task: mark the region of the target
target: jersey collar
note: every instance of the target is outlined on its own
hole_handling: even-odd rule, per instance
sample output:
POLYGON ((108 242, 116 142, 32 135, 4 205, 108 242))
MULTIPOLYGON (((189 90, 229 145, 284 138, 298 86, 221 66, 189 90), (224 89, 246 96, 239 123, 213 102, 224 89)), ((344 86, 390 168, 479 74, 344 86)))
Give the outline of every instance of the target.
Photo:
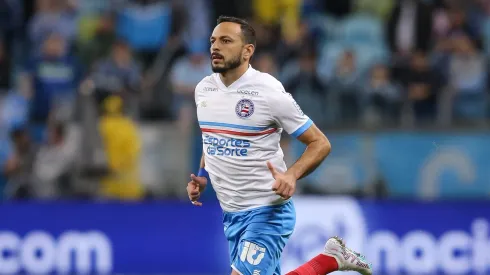
POLYGON ((231 89, 235 86, 242 82, 250 76, 254 70, 250 64, 249 65, 247 71, 238 79, 229 86, 227 88, 226 86, 222 81, 219 75, 219 73, 215 73, 214 76, 218 85, 219 88, 223 90, 227 90, 231 89))

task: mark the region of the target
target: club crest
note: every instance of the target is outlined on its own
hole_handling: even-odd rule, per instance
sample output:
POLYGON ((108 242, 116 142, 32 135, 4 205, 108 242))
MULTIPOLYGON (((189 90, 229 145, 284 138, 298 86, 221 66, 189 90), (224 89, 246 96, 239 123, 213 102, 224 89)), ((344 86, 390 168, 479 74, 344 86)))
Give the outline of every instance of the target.
POLYGON ((251 116, 254 112, 254 104, 251 100, 247 99, 240 99, 236 105, 235 110, 236 114, 241 118, 247 118, 251 116))

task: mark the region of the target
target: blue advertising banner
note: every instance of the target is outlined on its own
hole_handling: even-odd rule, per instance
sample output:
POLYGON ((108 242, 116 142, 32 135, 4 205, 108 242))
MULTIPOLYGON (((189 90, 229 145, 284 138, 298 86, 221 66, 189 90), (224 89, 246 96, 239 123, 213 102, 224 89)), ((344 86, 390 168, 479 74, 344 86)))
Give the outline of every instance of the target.
MULTIPOLYGON (((355 134, 330 134, 328 137, 332 145, 333 150, 325 161, 313 173, 308 176, 307 181, 316 189, 322 191, 335 193, 350 192, 362 187, 362 184, 367 181, 369 170, 367 155, 363 153, 365 149, 366 145, 361 135, 355 134)), ((298 141, 294 140, 291 144, 290 149, 295 160, 301 156, 306 148, 306 146, 298 141)))
MULTIPOLYGON (((0 204, 0 274, 170 274, 229 275, 228 245, 224 236, 219 205, 205 202, 203 207, 195 207, 187 203, 167 202, 120 204, 116 203, 68 203, 0 204)), ((490 274, 490 238, 489 234, 490 202, 434 202, 430 203, 387 201, 361 201, 346 197, 295 197, 294 201, 297 214, 297 221, 295 231, 285 249, 282 259, 282 267, 285 272, 290 271, 321 252, 328 237, 338 235, 344 238, 349 246, 366 255, 373 264, 376 274, 490 274)))
POLYGON ((374 274, 490 274, 490 238, 489 234, 490 210, 490 202, 433 202, 429 203, 392 201, 360 201, 349 198, 304 197, 295 199, 297 218, 295 232, 287 246, 282 259, 284 270, 290 270, 311 258, 321 251, 325 242, 330 236, 337 235, 342 236, 346 241, 348 246, 366 255, 369 261, 373 264, 374 274))
POLYGON ((402 134, 378 134, 375 139, 375 158, 379 170, 389 184, 392 194, 396 196, 416 196, 426 198, 435 198, 439 197, 448 198, 488 197, 490 193, 490 133, 481 133, 421 134, 402 134))
MULTIPOLYGON (((327 134, 332 144, 332 153, 312 175, 307 178, 309 183, 315 185, 316 190, 323 190, 330 193, 346 192, 358 188, 362 190, 367 185, 380 178, 386 182, 390 195, 394 197, 416 198, 487 198, 490 194, 490 133, 486 132, 466 133, 398 133, 361 134, 345 134, 335 133, 327 134)), ((304 152, 305 146, 295 140, 290 147, 295 160, 304 152)))
POLYGON ((127 273, 158 274, 229 274, 227 243, 223 234, 222 215, 219 206, 215 204, 205 204, 201 209, 186 203, 174 202, 149 203, 120 204, 114 203, 87 204, 81 203, 65 203, 7 204, 0 205, 0 274, 16 274, 22 271, 29 274, 46 272, 92 274, 127 273))

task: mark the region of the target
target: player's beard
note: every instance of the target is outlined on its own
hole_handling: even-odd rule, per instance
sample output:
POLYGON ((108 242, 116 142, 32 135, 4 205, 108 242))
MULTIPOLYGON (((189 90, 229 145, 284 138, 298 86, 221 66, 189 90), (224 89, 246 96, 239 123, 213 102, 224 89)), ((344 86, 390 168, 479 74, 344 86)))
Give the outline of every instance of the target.
POLYGON ((238 68, 242 63, 242 58, 241 54, 238 54, 238 55, 229 60, 228 61, 223 59, 224 61, 224 65, 221 67, 213 66, 215 65, 211 64, 212 68, 212 71, 215 73, 225 73, 231 70, 238 68))

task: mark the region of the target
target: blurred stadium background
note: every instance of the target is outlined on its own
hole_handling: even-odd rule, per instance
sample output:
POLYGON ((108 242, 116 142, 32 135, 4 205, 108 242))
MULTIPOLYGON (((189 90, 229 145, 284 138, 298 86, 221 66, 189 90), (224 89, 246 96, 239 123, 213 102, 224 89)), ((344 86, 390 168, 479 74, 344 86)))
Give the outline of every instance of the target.
MULTIPOLYGON (((276 76, 332 141, 333 153, 315 173, 297 185, 297 228, 283 255, 283 271, 288 271, 319 252, 328 236, 339 235, 374 262, 375 274, 490 274, 490 201, 489 69, 490 37, 490 0, 44 0, 0 0, 0 274, 141 274, 204 275, 229 274, 227 244, 223 235, 220 209, 211 188, 206 191, 203 208, 194 208, 187 202, 185 187, 191 172, 197 171, 202 146, 194 111, 193 87, 210 71, 208 38, 219 14, 248 18, 257 29, 258 45, 252 66, 276 76)), ((286 137, 282 145, 289 165, 301 154, 304 146, 286 137)))

